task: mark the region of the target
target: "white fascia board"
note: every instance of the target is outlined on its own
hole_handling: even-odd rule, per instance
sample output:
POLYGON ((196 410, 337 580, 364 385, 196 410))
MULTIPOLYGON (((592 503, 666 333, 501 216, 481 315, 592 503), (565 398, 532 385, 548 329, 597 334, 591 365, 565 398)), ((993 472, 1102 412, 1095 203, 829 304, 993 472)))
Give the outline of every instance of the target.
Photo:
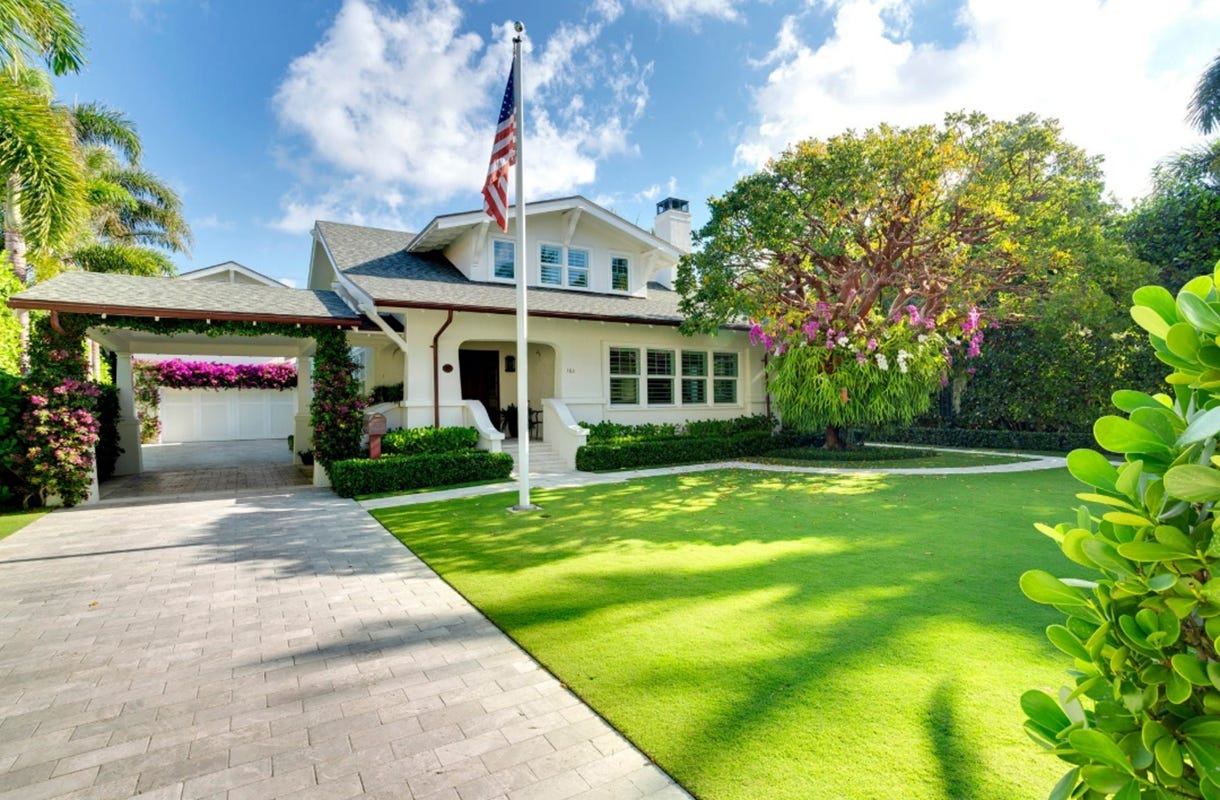
POLYGON ((284 287, 283 283, 234 261, 228 261, 222 263, 184 273, 178 276, 181 280, 193 280, 224 272, 236 272, 267 286, 284 287))
POLYGON ((326 256, 330 262, 336 278, 335 282, 346 290, 346 297, 344 292, 336 292, 354 312, 362 313, 361 306, 373 307, 373 298, 358 286, 337 267, 337 262, 329 248, 321 231, 316 224, 313 230, 315 242, 320 243, 326 256))

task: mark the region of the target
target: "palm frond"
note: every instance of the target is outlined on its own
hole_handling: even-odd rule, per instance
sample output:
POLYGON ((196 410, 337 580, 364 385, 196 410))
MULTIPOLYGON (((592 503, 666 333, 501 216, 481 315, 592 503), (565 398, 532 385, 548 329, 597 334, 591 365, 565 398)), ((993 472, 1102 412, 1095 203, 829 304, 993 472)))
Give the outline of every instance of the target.
POLYGON ((93 102, 74 106, 71 112, 74 126, 79 142, 86 147, 95 147, 100 146, 114 149, 123 155, 131 165, 138 164, 141 154, 141 144, 135 124, 131 119, 121 112, 98 102, 93 102))
POLYGON ((79 71, 84 62, 84 36, 67 3, 62 0, 0 0, 0 65, 22 65, 29 55, 40 57, 56 75, 79 71))
POLYGON ((78 250, 72 256, 80 268, 87 271, 117 273, 155 277, 172 277, 177 275, 177 269, 167 256, 160 252, 144 247, 122 244, 105 243, 89 245, 78 250))
POLYGON ((46 100, 23 89, 9 77, 0 75, 0 174, 9 176, 10 188, 17 190, 16 203, 21 213, 25 235, 32 247, 55 247, 69 240, 75 228, 85 217, 85 184, 82 167, 78 159, 72 132, 46 100))
POLYGON ((1187 121, 1206 135, 1220 128, 1220 55, 1217 56, 1201 76, 1188 106, 1187 121))

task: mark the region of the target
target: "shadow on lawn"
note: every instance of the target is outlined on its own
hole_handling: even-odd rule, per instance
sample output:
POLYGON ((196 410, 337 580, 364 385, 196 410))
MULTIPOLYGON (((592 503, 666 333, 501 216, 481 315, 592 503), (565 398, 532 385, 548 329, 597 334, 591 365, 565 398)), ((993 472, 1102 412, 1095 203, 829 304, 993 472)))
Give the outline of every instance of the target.
MULTIPOLYGON (((495 506, 469 506, 458 529, 454 505, 383 511, 376 516, 494 620, 531 648, 568 623, 584 623, 582 649, 631 647, 630 683, 658 697, 697 697, 711 705, 678 740, 640 744, 698 795, 705 775, 723 767, 726 754, 785 715, 838 716, 869 708, 835 694, 853 670, 874 668, 879 660, 911 671, 899 646, 904 636, 946 619, 1001 630, 1035 642, 1048 613, 1021 598, 1016 581, 1023 568, 1055 565, 1053 547, 1037 550, 1035 534, 1014 538, 1013 495, 987 492, 989 476, 922 487, 904 482, 896 489, 873 475, 832 480, 717 473, 542 496, 549 518, 478 514, 495 506), (752 613, 765 614, 765 643, 750 642, 752 613), (719 631, 714 618, 698 625, 698 614, 735 614, 719 631), (862 515, 858 495, 887 490, 862 515), (681 649, 692 635, 700 659, 685 659, 681 649), (720 670, 740 676, 728 685, 712 685, 720 670), (818 711, 803 706, 813 692, 828 704, 818 711), (620 626, 639 638, 625 644, 612 636, 620 626), (1030 553, 1043 555, 1044 565, 1025 560, 1030 553), (925 493, 908 499, 902 487, 925 493)), ((937 777, 915 776, 948 797, 1011 796, 1001 777, 987 774, 965 747, 956 687, 951 676, 936 684, 934 663, 911 683, 911 693, 876 701, 909 706, 939 770, 937 777)), ((601 690, 591 675, 562 674, 562 666, 547 663, 590 700, 601 690)), ((634 737, 631 716, 603 706, 599 710, 634 737)), ((1024 490, 1022 516, 1046 517, 1028 506, 1038 499, 1024 490)), ((535 656, 548 663, 548 652, 535 649, 535 656)), ((759 786, 771 778, 750 773, 759 786)), ((994 654, 982 653, 979 671, 994 654)))

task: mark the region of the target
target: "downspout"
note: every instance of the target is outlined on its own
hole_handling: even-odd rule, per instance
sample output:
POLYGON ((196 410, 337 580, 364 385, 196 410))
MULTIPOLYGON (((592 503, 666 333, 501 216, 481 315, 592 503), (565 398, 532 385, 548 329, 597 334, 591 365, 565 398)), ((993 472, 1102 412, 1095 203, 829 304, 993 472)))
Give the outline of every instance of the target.
POLYGON ((432 340, 433 360, 434 417, 434 428, 440 428, 440 422, 439 361, 439 353, 438 342, 440 337, 453 321, 454 311, 450 308, 445 322, 437 331, 432 340))

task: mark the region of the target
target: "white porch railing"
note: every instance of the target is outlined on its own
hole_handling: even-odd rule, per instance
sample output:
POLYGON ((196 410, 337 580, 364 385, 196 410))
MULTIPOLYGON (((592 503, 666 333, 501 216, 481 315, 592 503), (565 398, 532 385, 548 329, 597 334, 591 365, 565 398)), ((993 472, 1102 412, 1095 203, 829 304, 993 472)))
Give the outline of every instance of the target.
POLYGON ((576 451, 587 442, 589 431, 576 421, 563 400, 554 398, 544 398, 542 402, 543 408, 543 438, 563 460, 567 467, 574 470, 576 466, 576 451))
POLYGON ((465 423, 478 431, 479 438, 477 448, 495 453, 502 452, 502 443, 505 437, 492 423, 486 410, 480 400, 463 400, 464 406, 463 414, 465 423))

